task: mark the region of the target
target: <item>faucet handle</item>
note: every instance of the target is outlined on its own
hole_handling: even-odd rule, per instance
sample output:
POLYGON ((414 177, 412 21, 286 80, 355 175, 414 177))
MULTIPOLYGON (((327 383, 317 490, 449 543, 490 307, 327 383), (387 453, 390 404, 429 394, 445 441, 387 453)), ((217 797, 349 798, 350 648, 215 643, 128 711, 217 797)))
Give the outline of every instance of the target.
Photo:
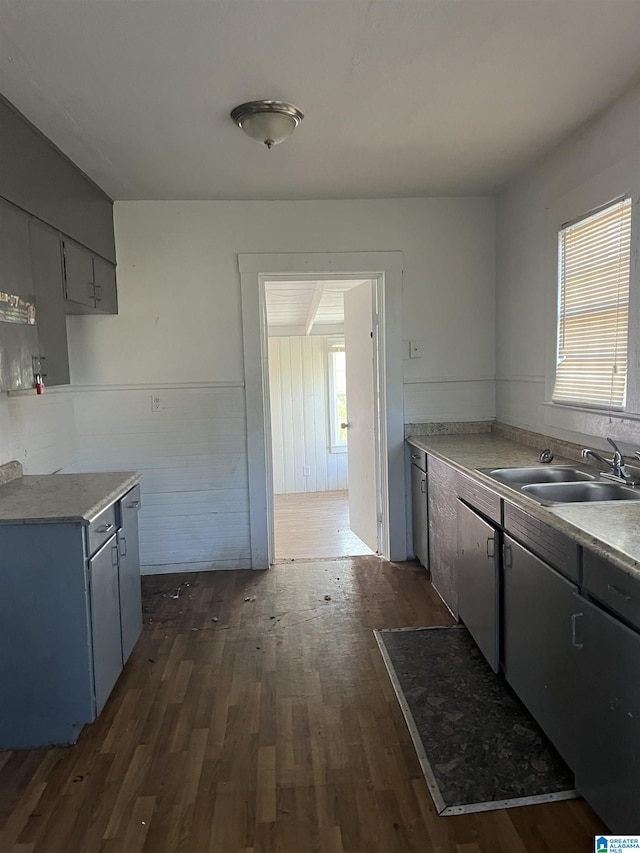
POLYGON ((615 453, 615 457, 621 464, 623 460, 623 455, 615 441, 611 437, 607 437, 607 441, 613 448, 615 453))

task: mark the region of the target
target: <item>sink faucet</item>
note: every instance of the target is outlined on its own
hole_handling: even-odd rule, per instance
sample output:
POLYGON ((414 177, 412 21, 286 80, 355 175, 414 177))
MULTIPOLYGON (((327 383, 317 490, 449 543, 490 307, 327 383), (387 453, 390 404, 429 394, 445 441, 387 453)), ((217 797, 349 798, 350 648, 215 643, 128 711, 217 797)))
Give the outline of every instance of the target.
POLYGON ((598 453, 590 449, 586 448, 581 451, 581 455, 584 460, 592 457, 609 469, 610 473, 604 473, 603 476, 617 479, 633 485, 635 481, 625 465, 624 457, 618 446, 612 438, 607 437, 607 440, 613 449, 613 454, 611 460, 606 459, 598 453))

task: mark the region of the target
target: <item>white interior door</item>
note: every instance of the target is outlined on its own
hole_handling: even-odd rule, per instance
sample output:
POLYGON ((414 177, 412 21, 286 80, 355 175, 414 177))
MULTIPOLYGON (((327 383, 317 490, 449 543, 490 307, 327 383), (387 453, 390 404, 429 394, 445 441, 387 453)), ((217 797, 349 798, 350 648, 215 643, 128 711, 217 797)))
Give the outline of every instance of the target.
POLYGON ((346 386, 348 421, 347 439, 348 445, 348 480, 350 524, 352 530, 372 551, 378 551, 377 496, 376 491, 376 448, 373 321, 373 301, 372 282, 368 281, 344 292, 344 328, 346 359, 346 386))

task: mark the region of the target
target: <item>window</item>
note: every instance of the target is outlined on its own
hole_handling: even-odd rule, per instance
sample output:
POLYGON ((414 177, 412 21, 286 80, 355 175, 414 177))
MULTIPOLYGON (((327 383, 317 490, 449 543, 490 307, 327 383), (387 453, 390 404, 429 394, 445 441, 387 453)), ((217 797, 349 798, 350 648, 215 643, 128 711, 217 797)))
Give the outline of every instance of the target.
POLYGON ((626 401, 629 312, 631 225, 631 198, 624 198, 561 228, 559 234, 559 282, 557 360, 553 400, 601 408, 624 409, 626 401))
POLYGON ((328 361, 328 378, 330 433, 331 453, 347 452, 347 430, 340 425, 347 421, 346 376, 345 368, 346 364, 345 352, 343 343, 333 343, 329 340, 328 361))

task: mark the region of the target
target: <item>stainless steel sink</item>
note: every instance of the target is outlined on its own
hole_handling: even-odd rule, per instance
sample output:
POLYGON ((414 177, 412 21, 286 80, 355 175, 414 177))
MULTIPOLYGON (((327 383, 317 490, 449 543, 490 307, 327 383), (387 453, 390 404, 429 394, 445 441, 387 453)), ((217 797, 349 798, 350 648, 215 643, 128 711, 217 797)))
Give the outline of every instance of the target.
POLYGON ((591 502, 640 500, 640 491, 616 483, 600 481, 596 482, 565 482, 529 484, 521 487, 522 492, 541 501, 545 504, 577 502, 591 502))
POLYGON ((558 484, 582 481, 590 481, 595 480, 595 476, 585 471, 569 466, 537 466, 513 468, 501 468, 483 471, 495 479, 508 485, 514 485, 519 487, 525 484, 558 484))

